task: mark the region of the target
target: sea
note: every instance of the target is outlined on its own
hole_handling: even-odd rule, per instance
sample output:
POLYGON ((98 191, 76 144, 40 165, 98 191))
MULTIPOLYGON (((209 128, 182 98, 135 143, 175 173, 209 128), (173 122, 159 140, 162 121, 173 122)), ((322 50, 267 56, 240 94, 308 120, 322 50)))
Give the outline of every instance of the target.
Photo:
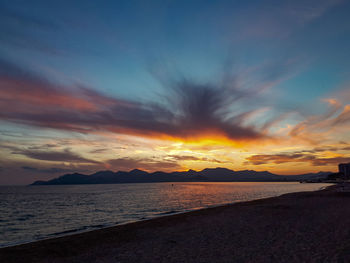
POLYGON ((303 191, 313 191, 328 186, 328 184, 302 184, 295 182, 187 182, 183 183, 146 183, 124 184, 30 186, 0 186, 0 247, 11 246, 24 243, 118 225, 141 220, 147 220, 152 218, 191 211, 215 206, 276 196, 287 193, 303 191))

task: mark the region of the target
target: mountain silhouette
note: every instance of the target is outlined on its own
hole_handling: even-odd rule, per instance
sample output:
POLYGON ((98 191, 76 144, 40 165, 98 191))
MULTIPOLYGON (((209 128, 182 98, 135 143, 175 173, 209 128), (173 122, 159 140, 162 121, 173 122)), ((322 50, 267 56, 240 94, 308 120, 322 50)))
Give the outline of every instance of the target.
POLYGON ((100 171, 90 175, 86 175, 78 173, 66 174, 54 179, 46 181, 36 181, 30 185, 60 185, 83 184, 110 184, 133 183, 171 182, 280 182, 293 181, 322 179, 326 178, 329 172, 323 172, 299 175, 279 175, 271 173, 267 171, 260 171, 248 170, 236 171, 224 168, 207 168, 201 171, 197 171, 191 170, 179 172, 172 172, 168 173, 159 171, 150 173, 137 169, 132 170, 128 172, 124 171, 112 172, 114 171, 100 171))

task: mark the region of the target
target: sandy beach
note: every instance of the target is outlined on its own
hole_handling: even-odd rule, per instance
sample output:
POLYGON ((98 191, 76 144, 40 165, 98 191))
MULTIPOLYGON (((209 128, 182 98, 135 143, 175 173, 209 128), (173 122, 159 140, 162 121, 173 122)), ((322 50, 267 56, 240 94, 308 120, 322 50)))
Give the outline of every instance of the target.
POLYGON ((0 249, 0 262, 350 262, 350 191, 342 186, 336 185, 320 191, 288 194, 276 197, 206 209, 113 227, 89 232, 0 249))

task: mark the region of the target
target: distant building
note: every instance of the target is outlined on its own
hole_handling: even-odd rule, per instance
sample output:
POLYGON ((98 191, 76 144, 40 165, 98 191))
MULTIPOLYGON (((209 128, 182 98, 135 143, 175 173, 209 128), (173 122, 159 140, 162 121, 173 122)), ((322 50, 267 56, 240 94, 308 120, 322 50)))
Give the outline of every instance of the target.
POLYGON ((350 177, 350 163, 345 164, 343 163, 344 164, 339 164, 339 172, 344 178, 349 179, 350 177))

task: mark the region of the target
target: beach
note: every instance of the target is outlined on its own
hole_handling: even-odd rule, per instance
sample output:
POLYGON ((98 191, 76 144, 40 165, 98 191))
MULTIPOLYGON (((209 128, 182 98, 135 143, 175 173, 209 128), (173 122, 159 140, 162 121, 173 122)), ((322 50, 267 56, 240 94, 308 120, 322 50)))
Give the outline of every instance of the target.
POLYGON ((168 216, 67 236, 39 241, 0 249, 0 262, 350 262, 350 190, 348 185, 335 185, 321 191, 293 193, 275 197, 199 210, 192 212, 168 216))

